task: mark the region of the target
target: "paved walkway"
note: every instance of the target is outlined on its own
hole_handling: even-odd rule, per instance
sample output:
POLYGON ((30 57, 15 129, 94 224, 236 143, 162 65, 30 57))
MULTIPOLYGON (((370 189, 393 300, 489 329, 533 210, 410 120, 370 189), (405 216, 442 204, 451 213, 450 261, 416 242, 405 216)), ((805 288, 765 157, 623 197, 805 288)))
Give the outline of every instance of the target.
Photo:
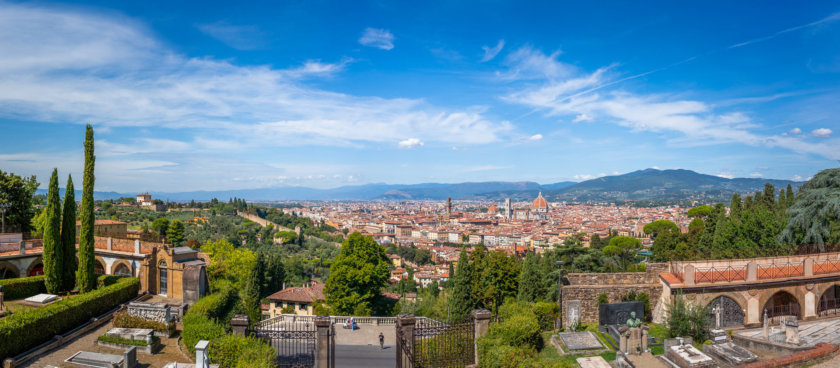
POLYGON ((396 354, 394 345, 386 345, 384 349, 380 349, 377 342, 377 345, 364 346, 360 345, 336 345, 336 359, 335 363, 337 368, 391 368, 395 366, 396 354))
POLYGON ((395 325, 389 325, 378 326, 370 325, 359 325, 356 330, 345 329, 339 324, 335 325, 336 337, 335 341, 337 346, 344 345, 366 345, 370 344, 378 347, 379 343, 378 337, 380 332, 385 336, 384 344, 391 345, 395 344, 395 325))
MULTIPOLYGON (((836 344, 840 344, 840 318, 829 319, 806 322, 800 322, 799 326, 800 340, 807 345, 814 345, 821 342, 836 344)), ((757 328, 735 332, 739 335, 760 339, 762 338, 763 328, 757 328)), ((774 341, 784 341, 784 330, 777 325, 770 327, 771 333, 770 339, 774 341)))

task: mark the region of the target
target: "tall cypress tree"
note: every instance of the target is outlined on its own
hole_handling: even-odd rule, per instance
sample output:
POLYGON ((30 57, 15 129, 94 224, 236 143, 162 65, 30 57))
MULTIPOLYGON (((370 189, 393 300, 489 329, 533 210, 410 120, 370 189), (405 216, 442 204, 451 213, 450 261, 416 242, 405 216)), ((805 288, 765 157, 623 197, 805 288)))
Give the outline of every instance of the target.
POLYGON ((262 291, 264 287, 265 268, 264 255, 258 253, 255 265, 248 277, 248 282, 245 288, 243 301, 247 313, 252 321, 259 321, 261 316, 260 302, 262 291))
POLYGON ((72 290, 75 285, 77 265, 76 254, 76 205, 74 191, 74 187, 71 176, 68 177, 63 208, 63 215, 61 233, 61 239, 63 250, 63 274, 62 278, 63 282, 63 290, 68 291, 72 290))
POLYGON ((60 200, 57 169, 54 169, 51 177, 47 196, 46 219, 44 226, 43 245, 43 260, 46 291, 52 294, 56 294, 62 290, 63 285, 62 280, 63 274, 62 270, 63 262, 63 249, 60 230, 61 224, 61 205, 60 200))
POLYGON ((540 257, 534 253, 529 252, 526 256, 519 275, 519 284, 518 297, 520 301, 533 302, 540 301, 546 294, 546 290, 542 289, 542 284, 539 266, 540 257))
POLYGON ((88 292, 95 288, 96 277, 94 273, 94 267, 95 263, 94 254, 94 205, 93 201, 94 181, 94 161, 95 163, 93 129, 91 125, 87 125, 86 130, 86 137, 84 145, 85 149, 85 159, 82 200, 80 214, 80 230, 78 255, 79 261, 76 276, 77 286, 80 292, 88 292))
POLYGON ((469 316, 475 304, 472 285, 473 280, 473 271, 466 251, 462 249, 458 262, 454 279, 453 292, 450 298, 451 314, 451 318, 456 319, 461 319, 469 316))

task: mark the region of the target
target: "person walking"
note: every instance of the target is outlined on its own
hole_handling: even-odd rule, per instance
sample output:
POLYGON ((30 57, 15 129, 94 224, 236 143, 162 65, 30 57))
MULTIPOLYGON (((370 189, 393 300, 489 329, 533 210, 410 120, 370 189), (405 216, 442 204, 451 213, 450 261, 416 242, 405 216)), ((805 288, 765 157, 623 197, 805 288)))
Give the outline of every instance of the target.
POLYGON ((380 349, 383 350, 384 348, 384 336, 382 332, 380 332, 379 337, 380 349))

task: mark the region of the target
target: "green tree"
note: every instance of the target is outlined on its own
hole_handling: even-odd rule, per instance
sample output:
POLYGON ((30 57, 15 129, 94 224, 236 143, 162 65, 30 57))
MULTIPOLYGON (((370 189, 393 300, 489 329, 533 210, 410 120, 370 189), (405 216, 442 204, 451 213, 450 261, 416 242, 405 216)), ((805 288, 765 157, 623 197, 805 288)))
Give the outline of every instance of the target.
POLYGON ((80 214, 80 230, 78 255, 79 261, 76 277, 76 284, 80 292, 87 292, 93 290, 96 285, 96 276, 94 273, 95 260, 94 255, 94 198, 93 198, 95 175, 94 174, 95 158, 94 153, 94 138, 92 126, 87 125, 86 130, 86 137, 84 145, 85 149, 85 158, 82 199, 80 214))
POLYGON ((539 265, 540 257, 534 253, 529 252, 524 259, 519 276, 519 287, 518 296, 519 300, 527 302, 534 302, 542 300, 548 292, 543 287, 542 277, 540 273, 539 265))
POLYGON ((460 254, 455 272, 453 284, 453 290, 451 295, 449 304, 451 307, 451 317, 454 319, 461 319, 469 316, 475 305, 475 300, 473 296, 473 271, 466 250, 462 250, 460 254))
POLYGON ((740 216, 742 212, 742 202, 741 198, 739 194, 735 193, 732 197, 730 204, 730 213, 729 217, 734 221, 740 221, 740 216))
POLYGON ((258 253, 254 266, 250 272, 246 286, 244 290, 243 302, 246 312, 252 321, 259 321, 261 316, 260 302, 265 282, 265 264, 264 255, 258 253))
POLYGON ((164 217, 160 217, 156 219, 155 219, 152 224, 152 228, 156 233, 162 237, 162 236, 166 236, 166 233, 168 230, 170 223, 168 219, 164 217))
POLYGON ((33 230, 33 225, 32 220, 35 215, 35 200, 33 197, 39 185, 35 176, 24 178, 11 173, 0 170, 0 204, 7 204, 10 206, 5 213, 5 228, 6 232, 18 231, 23 232, 27 232, 33 230))
POLYGON ((481 289, 475 293, 481 298, 484 307, 491 308, 497 311, 506 298, 515 298, 518 290, 518 276, 520 273, 520 265, 517 257, 513 256, 510 257, 503 251, 488 252, 484 260, 483 266, 480 270, 481 278, 481 289))
POLYGON ((266 284, 262 297, 264 297, 278 291, 282 290, 284 281, 286 277, 284 264, 282 255, 276 252, 272 252, 266 256, 265 282, 266 284))
POLYGON ((167 241, 174 246, 179 246, 183 243, 184 235, 184 225, 180 220, 176 219, 170 223, 166 232, 167 241))
POLYGON ((687 215, 689 217, 706 217, 713 213, 714 207, 707 205, 701 205, 688 210, 687 215))
POLYGON ((46 290, 52 294, 56 294, 63 289, 63 246, 61 242, 61 235, 60 231, 61 223, 61 205, 60 201, 57 168, 53 170, 50 181, 47 198, 46 217, 43 242, 43 260, 46 290))
POLYGON ((659 232, 666 231, 679 232, 679 228, 674 222, 667 220, 657 220, 652 222, 645 225, 643 229, 644 233, 651 236, 651 238, 655 238, 659 232))
POLYGON ((605 244, 603 242, 599 234, 594 234, 590 236, 590 247, 594 249, 599 249, 603 248, 605 244))
POLYGON ((779 236, 779 240, 788 244, 816 244, 821 251, 825 251, 825 244, 838 242, 840 236, 838 222, 840 218, 840 168, 822 170, 800 187, 800 190, 793 203, 787 211, 790 216, 785 227, 779 236), (832 235, 832 230, 836 231, 832 235))
POLYGON ((68 175, 68 179, 66 185, 62 219, 61 236, 61 241, 63 249, 63 256, 64 260, 62 268, 63 272, 62 280, 63 290, 68 291, 72 290, 75 286, 77 265, 76 254, 76 206, 73 181, 72 183, 72 177, 68 175))
POLYGON ((247 282, 247 279, 256 262, 256 254, 251 250, 244 248, 235 248, 226 238, 214 241, 208 241, 203 244, 201 248, 202 252, 207 253, 210 257, 210 264, 207 268, 208 276, 212 280, 225 279, 231 281, 237 290, 243 290, 247 282))
POLYGON ((343 243, 339 254, 335 259, 330 269, 330 275, 325 285, 326 301, 336 313, 341 314, 379 312, 374 310, 381 302, 381 290, 387 283, 389 276, 389 261, 384 249, 369 236, 364 236, 357 232, 353 232, 343 243))

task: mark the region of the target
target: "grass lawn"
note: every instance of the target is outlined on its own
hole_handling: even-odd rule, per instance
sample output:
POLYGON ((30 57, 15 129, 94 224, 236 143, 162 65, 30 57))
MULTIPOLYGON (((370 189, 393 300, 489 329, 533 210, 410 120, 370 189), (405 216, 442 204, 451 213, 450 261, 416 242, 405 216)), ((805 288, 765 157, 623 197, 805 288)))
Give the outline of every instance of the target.
POLYGON ((543 332, 543 339, 545 342, 545 346, 539 353, 540 360, 559 361, 571 364, 570 366, 577 366, 577 358, 589 356, 595 356, 595 355, 603 357, 606 361, 614 361, 616 357, 616 352, 605 352, 597 354, 585 354, 562 355, 558 352, 556 347, 549 342, 554 332, 543 332))

